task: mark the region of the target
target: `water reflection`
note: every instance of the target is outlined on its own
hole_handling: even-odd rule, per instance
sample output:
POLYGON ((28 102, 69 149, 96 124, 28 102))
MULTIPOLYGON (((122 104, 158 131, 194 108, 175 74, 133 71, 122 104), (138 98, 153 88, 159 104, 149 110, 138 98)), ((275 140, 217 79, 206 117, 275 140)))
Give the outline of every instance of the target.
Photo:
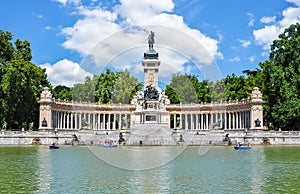
POLYGON ((51 183, 53 181, 54 177, 52 173, 53 169, 52 168, 51 162, 51 158, 49 154, 50 149, 49 151, 48 147, 40 146, 39 145, 37 152, 37 162, 38 168, 36 169, 38 176, 38 182, 39 190, 38 188, 37 192, 42 192, 42 193, 50 190, 51 186, 50 182, 51 183))
MULTIPOLYGON (((130 190, 135 192, 136 193, 165 193, 171 191, 170 184, 170 176, 171 172, 170 165, 164 165, 153 169, 147 170, 132 171, 130 174, 129 183, 131 186, 130 190)), ((137 157, 135 161, 139 161, 140 164, 136 164, 140 166, 144 165, 142 163, 146 161, 144 157, 144 159, 137 159, 137 157)), ((167 155, 171 153, 169 152, 162 152, 164 153, 166 158, 170 157, 172 157, 167 155)), ((157 153, 158 155, 162 153, 157 153)))
POLYGON ((174 153, 180 153, 180 146, 161 147, 159 150, 154 147, 126 147, 119 149, 100 149, 95 146, 96 153, 102 153, 97 156, 86 147, 79 147, 63 146, 58 150, 54 151, 45 146, 35 147, 0 147, 0 192, 5 193, 128 193, 247 193, 297 193, 300 189, 299 183, 300 175, 300 156, 299 147, 253 147, 251 151, 236 151, 231 147, 212 147, 205 155, 199 155, 199 147, 189 147, 176 157, 174 153), (110 160, 117 164, 121 164, 129 169, 116 167, 98 158, 103 156, 108 157, 111 153, 110 160), (153 167, 148 169, 149 165, 153 167))
POLYGON ((300 177, 299 170, 300 172, 300 154, 299 150, 300 150, 298 146, 279 146, 275 147, 263 147, 264 154, 266 158, 264 176, 264 184, 262 185, 262 189, 264 192, 281 193, 298 193, 300 189, 299 179, 300 177))
POLYGON ((0 147, 0 191, 15 193, 26 193, 36 191, 38 187, 37 183, 38 177, 36 170, 38 168, 37 163, 37 147, 23 147, 0 147))
POLYGON ((250 166, 250 192, 253 193, 262 193, 261 186, 263 185, 264 181, 265 162, 265 156, 262 149, 256 148, 258 147, 253 147, 250 153, 251 153, 250 158, 249 164, 250 166))
POLYGON ((108 149, 95 146, 90 146, 89 148, 92 152, 96 156, 100 159, 108 164, 118 168, 129 170, 143 170, 155 168, 165 165, 173 160, 181 154, 186 148, 185 146, 159 146, 137 147, 132 146, 126 147, 121 147, 117 149, 108 149))

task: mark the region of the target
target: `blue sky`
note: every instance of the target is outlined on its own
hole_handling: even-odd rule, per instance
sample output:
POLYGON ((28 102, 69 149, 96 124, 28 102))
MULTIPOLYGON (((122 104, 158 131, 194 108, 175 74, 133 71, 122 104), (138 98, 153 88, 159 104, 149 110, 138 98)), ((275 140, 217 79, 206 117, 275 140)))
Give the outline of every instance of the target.
POLYGON ((177 73, 185 73, 198 74, 200 78, 217 79, 233 73, 241 75, 243 70, 248 69, 252 70, 258 67, 258 63, 267 59, 271 42, 287 27, 292 24, 300 21, 300 0, 151 0, 106 0, 3 0, 0 9, 0 30, 13 32, 15 38, 26 39, 30 41, 33 55, 33 63, 47 69, 48 78, 54 86, 60 84, 71 86, 75 83, 83 82, 86 76, 100 73, 106 68, 121 70, 128 69, 142 81, 143 75, 141 64, 143 53, 147 48, 147 35, 150 30, 154 30, 156 41, 155 48, 160 54, 161 63, 160 74, 160 80, 167 84, 172 74, 177 73))

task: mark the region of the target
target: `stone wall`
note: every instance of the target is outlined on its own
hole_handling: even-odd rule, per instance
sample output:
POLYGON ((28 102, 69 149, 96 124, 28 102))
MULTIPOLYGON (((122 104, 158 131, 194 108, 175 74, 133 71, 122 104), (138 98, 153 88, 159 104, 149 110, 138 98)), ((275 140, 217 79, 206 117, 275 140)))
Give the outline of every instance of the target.
MULTIPOLYGON (((177 142, 172 141, 169 143, 162 139, 160 143, 157 137, 153 143, 150 141, 143 141, 143 145, 225 145, 227 143, 223 141, 227 133, 233 144, 237 142, 248 143, 255 145, 260 145, 263 143, 263 139, 268 139, 271 145, 300 145, 300 132, 286 132, 264 131, 259 131, 245 132, 240 130, 224 131, 220 130, 212 131, 178 131, 173 131, 172 136, 177 142), (180 136, 184 141, 180 142, 180 136)), ((79 140, 78 145, 95 145, 109 141, 118 142, 120 131, 83 131, 75 133, 73 132, 65 132, 61 131, 56 133, 48 132, 0 132, 0 145, 31 145, 34 138, 40 138, 42 145, 49 145, 56 141, 59 145, 70 144, 74 141, 74 133, 79 140)), ((128 131, 127 134, 123 132, 125 140, 130 135, 128 131)), ((138 140, 137 143, 131 145, 140 145, 138 140)))

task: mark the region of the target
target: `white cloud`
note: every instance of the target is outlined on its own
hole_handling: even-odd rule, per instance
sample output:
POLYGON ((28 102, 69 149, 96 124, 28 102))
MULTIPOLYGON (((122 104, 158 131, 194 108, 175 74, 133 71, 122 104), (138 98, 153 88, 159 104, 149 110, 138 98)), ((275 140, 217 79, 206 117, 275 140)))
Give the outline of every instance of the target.
POLYGON ((290 2, 296 4, 298 6, 300 6, 300 0, 287 0, 285 1, 290 2))
POLYGON ((203 65, 212 64, 215 57, 223 58, 222 54, 218 50, 218 45, 219 41, 211 38, 205 35, 196 29, 192 29, 184 23, 183 17, 172 13, 175 5, 172 0, 168 0, 164 1, 158 0, 151 1, 147 0, 121 0, 119 4, 112 9, 112 11, 100 6, 92 7, 77 6, 77 13, 81 18, 71 27, 64 28, 62 32, 68 39, 62 44, 65 48, 74 50, 95 60, 95 65, 99 68, 103 67, 111 63, 114 68, 122 69, 131 67, 142 59, 143 52, 147 49, 147 36, 149 31, 152 30, 156 33, 155 39, 156 41, 155 48, 160 52, 161 60, 170 65, 167 72, 162 65, 161 67, 162 75, 170 75, 175 72, 183 70, 183 64, 191 58, 197 63, 199 68, 203 65), (171 55, 169 51, 173 51, 171 55))
POLYGON ((49 26, 45 26, 44 29, 46 30, 50 30, 52 28, 49 26))
POLYGON ((248 27, 252 27, 253 26, 255 21, 254 16, 252 13, 247 13, 247 15, 249 18, 248 27))
POLYGON ((236 62, 240 61, 240 57, 236 57, 238 56, 235 57, 228 60, 230 62, 236 62))
POLYGON ((257 44, 262 45, 265 50, 269 49, 270 45, 271 44, 273 40, 277 39, 278 35, 283 29, 276 25, 273 25, 269 26, 265 26, 264 28, 256 30, 253 31, 253 34, 257 43, 257 44))
POLYGON ((64 6, 68 4, 69 3, 70 4, 79 5, 81 2, 81 0, 55 0, 58 2, 64 5, 64 6))
POLYGON ((295 24, 300 22, 300 7, 290 7, 286 9, 282 12, 283 18, 279 23, 280 26, 284 28, 286 28, 292 24, 295 24))
POLYGON ((248 58, 250 62, 254 62, 255 60, 255 56, 251 56, 248 58))
POLYGON ((145 21, 151 20, 151 18, 156 16, 164 12, 172 12, 175 5, 174 4, 171 0, 163 0, 165 1, 157 0, 150 0, 152 1, 146 0, 138 0, 140 1, 132 0, 120 0, 120 5, 116 6, 116 7, 115 11, 125 18, 129 21, 135 23, 135 25, 145 25, 145 21))
POLYGON ((238 39, 238 40, 241 44, 242 47, 246 48, 252 43, 250 41, 246 40, 238 39))
POLYGON ((289 7, 286 9, 282 11, 282 19, 278 21, 271 25, 265 25, 263 28, 259 29, 253 31, 253 34, 255 41, 258 45, 262 45, 265 50, 268 50, 273 40, 277 39, 279 34, 283 32, 285 28, 286 28, 293 24, 300 23, 300 0, 286 0, 289 2, 294 3, 294 4, 299 7, 289 7))
POLYGON ((271 23, 272 23, 276 21, 276 16, 271 17, 267 17, 265 16, 261 18, 260 21, 262 23, 266 23, 264 24, 271 23))
POLYGON ((70 87, 74 85, 76 83, 83 83, 86 77, 88 76, 92 77, 93 75, 90 73, 82 69, 78 63, 75 63, 67 59, 64 59, 52 65, 48 63, 40 65, 41 68, 46 68, 46 73, 50 82, 55 86, 60 85, 64 85, 70 87))
POLYGON ((91 50, 95 47, 97 43, 98 43, 109 35, 118 31, 121 30, 120 26, 114 22, 117 18, 117 15, 106 10, 100 8, 96 8, 92 10, 83 7, 79 7, 79 12, 77 13, 81 15, 85 18, 79 20, 75 23, 73 27, 68 27, 63 29, 62 33, 67 36, 67 40, 63 44, 64 47, 68 49, 72 49, 86 55, 91 50))

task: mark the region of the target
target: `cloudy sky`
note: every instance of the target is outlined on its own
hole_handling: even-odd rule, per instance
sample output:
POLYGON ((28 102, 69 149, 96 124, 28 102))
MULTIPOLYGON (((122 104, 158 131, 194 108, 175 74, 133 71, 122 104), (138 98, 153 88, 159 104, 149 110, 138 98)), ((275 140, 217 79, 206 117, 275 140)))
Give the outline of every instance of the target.
POLYGON ((171 75, 178 73, 198 74, 200 79, 217 79, 233 73, 241 75, 243 70, 248 69, 252 70, 258 67, 258 63, 267 59, 271 42, 287 27, 295 23, 300 23, 300 0, 118 0, 2 0, 0 10, 0 30, 13 32, 15 38, 26 39, 31 42, 33 60, 35 64, 47 69, 48 78, 54 86, 61 84, 71 86, 75 83, 83 82, 85 77, 101 73, 106 68, 117 70, 127 69, 142 81, 143 77, 141 62, 144 53, 148 48, 147 39, 150 29, 155 32, 155 43, 154 48, 159 52, 161 63, 159 78, 161 82, 168 83, 171 75))

